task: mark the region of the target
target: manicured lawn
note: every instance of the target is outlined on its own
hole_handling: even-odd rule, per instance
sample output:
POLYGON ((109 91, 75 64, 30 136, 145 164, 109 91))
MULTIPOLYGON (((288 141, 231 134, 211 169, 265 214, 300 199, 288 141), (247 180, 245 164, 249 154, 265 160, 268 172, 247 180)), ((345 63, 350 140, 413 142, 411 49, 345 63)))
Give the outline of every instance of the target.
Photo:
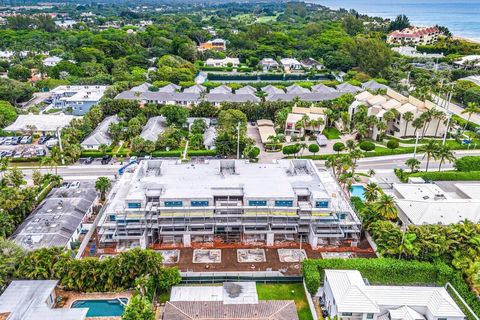
POLYGON ((304 288, 302 283, 292 283, 290 284, 257 284, 257 291, 259 300, 294 300, 297 310, 298 315, 300 320, 313 320, 308 304, 306 297, 304 288))
POLYGON ((256 22, 259 23, 267 23, 272 22, 277 20, 278 14, 274 15, 276 16, 262 16, 257 18, 256 22))
POLYGON ((340 133, 336 128, 332 128, 328 127, 324 129, 322 133, 330 140, 335 139, 339 139, 340 137, 340 133))

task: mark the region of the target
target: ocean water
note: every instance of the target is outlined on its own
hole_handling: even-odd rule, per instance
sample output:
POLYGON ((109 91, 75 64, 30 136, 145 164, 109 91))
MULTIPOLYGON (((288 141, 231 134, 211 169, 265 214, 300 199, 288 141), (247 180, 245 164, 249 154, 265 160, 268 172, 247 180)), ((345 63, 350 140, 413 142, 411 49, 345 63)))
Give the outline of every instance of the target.
POLYGON ((400 14, 404 14, 408 16, 412 24, 421 26, 442 25, 448 27, 454 36, 468 38, 473 40, 480 41, 480 0, 397 0, 395 1, 389 0, 305 0, 308 2, 317 3, 335 9, 341 8, 350 9, 354 9, 360 13, 386 18, 394 18, 400 14))

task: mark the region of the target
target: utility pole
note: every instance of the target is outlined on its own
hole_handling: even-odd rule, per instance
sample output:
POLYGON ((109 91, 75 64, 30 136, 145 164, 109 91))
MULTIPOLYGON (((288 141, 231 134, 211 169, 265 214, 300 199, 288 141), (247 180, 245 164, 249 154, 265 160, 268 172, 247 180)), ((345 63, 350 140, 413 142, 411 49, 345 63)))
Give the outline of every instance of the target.
POLYGON ((453 94, 453 83, 452 85, 452 89, 448 97, 448 102, 446 107, 446 111, 448 115, 448 117, 445 131, 442 143, 442 146, 444 146, 446 142, 446 139, 448 132, 449 127, 452 114, 449 110, 450 105, 453 94))
POLYGON ((418 143, 419 138, 419 134, 417 131, 416 135, 416 139, 415 143, 414 150, 413 158, 416 158, 416 155, 418 143))
POLYGON ((240 122, 238 122, 237 125, 237 159, 240 159, 240 122))
POLYGON ((62 142, 61 137, 61 130, 59 126, 57 129, 57 133, 59 144, 60 151, 61 155, 61 161, 62 165, 65 165, 65 161, 64 158, 62 142))

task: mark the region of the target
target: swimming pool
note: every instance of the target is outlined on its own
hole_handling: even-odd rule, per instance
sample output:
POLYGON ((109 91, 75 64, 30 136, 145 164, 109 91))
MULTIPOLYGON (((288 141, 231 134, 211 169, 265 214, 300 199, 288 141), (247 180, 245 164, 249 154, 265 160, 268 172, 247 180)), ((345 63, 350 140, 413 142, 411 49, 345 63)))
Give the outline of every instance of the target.
POLYGON ((74 302, 71 306, 71 308, 88 308, 87 317, 96 317, 111 316, 109 317, 118 316, 122 316, 124 312, 124 307, 128 302, 128 298, 121 298, 117 299, 110 299, 88 300, 78 300, 74 302))
POLYGON ((363 201, 365 201, 365 194, 364 196, 365 189, 363 185, 353 185, 352 187, 351 185, 350 192, 351 196, 355 196, 360 198, 363 201))

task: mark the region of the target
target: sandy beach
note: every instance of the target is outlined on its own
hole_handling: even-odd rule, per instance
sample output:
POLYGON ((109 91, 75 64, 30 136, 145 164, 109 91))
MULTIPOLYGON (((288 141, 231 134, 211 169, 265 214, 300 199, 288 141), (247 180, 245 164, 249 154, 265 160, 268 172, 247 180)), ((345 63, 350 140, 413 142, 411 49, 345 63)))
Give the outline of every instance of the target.
POLYGON ((455 36, 453 36, 453 39, 466 41, 469 42, 477 44, 480 44, 480 40, 476 39, 471 39, 463 37, 455 36))

